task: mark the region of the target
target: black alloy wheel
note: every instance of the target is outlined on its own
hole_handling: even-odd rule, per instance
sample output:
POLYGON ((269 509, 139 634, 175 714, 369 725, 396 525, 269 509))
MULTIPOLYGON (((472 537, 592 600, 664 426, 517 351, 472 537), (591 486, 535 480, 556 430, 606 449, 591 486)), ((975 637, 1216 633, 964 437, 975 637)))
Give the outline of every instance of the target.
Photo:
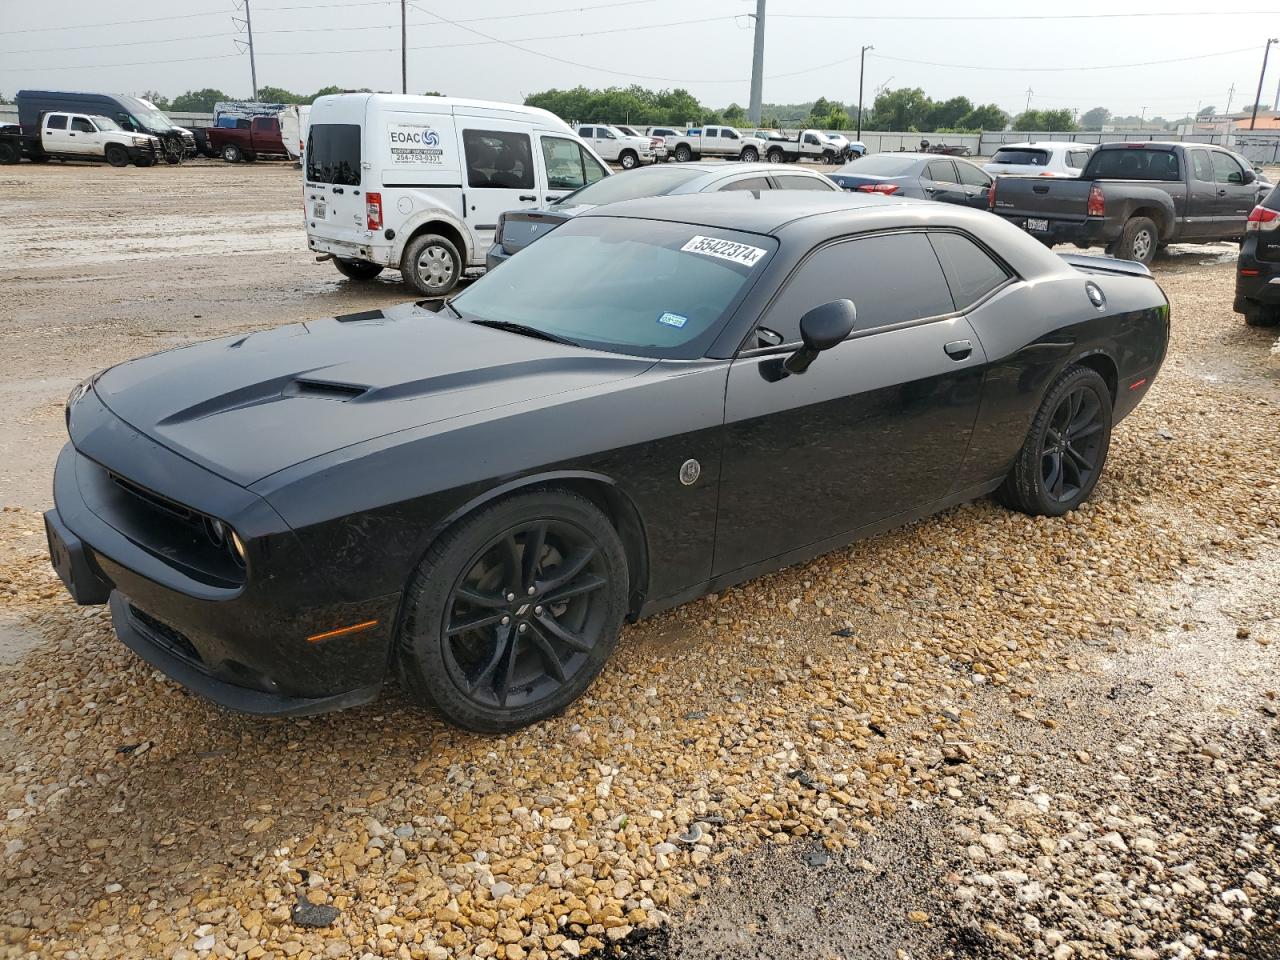
POLYGON ((1085 366, 1073 365, 1065 369, 1047 391, 1013 467, 998 492, 999 499, 1010 507, 1033 515, 1060 516, 1077 508, 1090 496, 1102 473, 1108 452, 1113 416, 1110 388, 1097 371, 1085 366))
POLYGON ((512 496, 478 511, 447 532, 428 550, 406 596, 405 616, 398 641, 401 673, 411 694, 440 710, 452 723, 481 732, 506 732, 556 713, 582 694, 613 651, 625 615, 629 580, 623 546, 609 521, 592 502, 566 491, 534 490, 512 496))

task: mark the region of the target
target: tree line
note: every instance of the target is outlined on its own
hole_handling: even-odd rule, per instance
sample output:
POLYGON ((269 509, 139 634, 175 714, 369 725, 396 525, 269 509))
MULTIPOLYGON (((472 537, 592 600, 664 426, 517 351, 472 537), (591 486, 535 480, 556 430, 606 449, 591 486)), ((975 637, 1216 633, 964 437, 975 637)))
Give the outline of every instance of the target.
MULTIPOLYGON (((199 113, 213 112, 215 103, 245 99, 246 97, 229 94, 215 88, 206 88, 198 91, 188 91, 171 99, 155 91, 145 91, 140 96, 165 111, 199 113)), ((299 94, 281 87, 267 85, 258 88, 257 101, 265 103, 310 104, 319 97, 350 92, 375 92, 368 88, 354 90, 334 85, 324 87, 310 94, 299 94)), ((443 96, 437 91, 425 91, 422 96, 443 96)))

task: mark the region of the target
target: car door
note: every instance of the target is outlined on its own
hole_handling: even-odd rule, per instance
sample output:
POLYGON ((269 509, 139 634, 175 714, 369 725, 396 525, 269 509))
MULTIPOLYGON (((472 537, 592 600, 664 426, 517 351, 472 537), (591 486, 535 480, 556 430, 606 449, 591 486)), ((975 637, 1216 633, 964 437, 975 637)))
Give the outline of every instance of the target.
POLYGON ((76 141, 70 138, 69 122, 71 117, 64 113, 47 113, 44 118, 43 127, 41 131, 41 143, 46 152, 57 153, 74 153, 73 146, 76 141))
POLYGON ((1254 205, 1256 192, 1252 185, 1245 182, 1244 168, 1236 158, 1222 150, 1212 150, 1211 155, 1218 189, 1214 237, 1227 239, 1243 236, 1246 221, 1254 205))
POLYGON ((955 160, 954 163, 965 198, 966 205, 980 209, 986 209, 988 205, 988 194, 992 182, 990 176, 975 165, 963 160, 955 160))
POLYGON ((80 115, 71 115, 68 127, 69 151, 83 155, 99 155, 103 154, 102 136, 88 116, 80 115))
POLYGON ((607 175, 607 171, 577 140, 553 134, 538 133, 540 154, 546 188, 543 198, 543 203, 551 203, 587 184, 595 182, 607 175))
POLYGON ((597 153, 606 160, 613 161, 618 160, 620 152, 620 145, 617 138, 611 130, 606 127, 598 126, 594 128, 592 144, 597 153))
POLYGON ((894 232, 835 241, 813 251, 791 275, 746 343, 790 345, 745 350, 732 362, 727 383, 725 436, 714 574, 726 573, 931 504, 948 495, 962 463, 978 409, 986 357, 966 318, 957 314, 938 259, 925 232, 894 232), (836 299, 853 300, 859 319, 851 338, 820 355, 805 374, 776 377, 781 356, 799 344, 799 320, 807 310, 836 299))
POLYGON ((821 156, 822 150, 822 144, 816 133, 808 132, 803 135, 801 140, 800 151, 802 155, 813 157, 821 156))
POLYGON ((921 187, 927 197, 936 201, 967 205, 968 199, 961 184, 953 161, 948 158, 929 161, 920 178, 921 187))
POLYGON ((466 217, 475 238, 476 249, 482 251, 491 246, 499 215, 505 211, 539 206, 539 196, 546 193, 546 183, 540 181, 540 166, 534 163, 532 137, 527 127, 490 118, 459 118, 463 148, 466 183, 466 217))
POLYGON ((1186 221, 1183 234, 1187 239, 1201 239, 1216 236, 1218 228, 1219 206, 1219 190, 1209 150, 1205 148, 1193 148, 1189 153, 1188 203, 1186 213, 1186 221))

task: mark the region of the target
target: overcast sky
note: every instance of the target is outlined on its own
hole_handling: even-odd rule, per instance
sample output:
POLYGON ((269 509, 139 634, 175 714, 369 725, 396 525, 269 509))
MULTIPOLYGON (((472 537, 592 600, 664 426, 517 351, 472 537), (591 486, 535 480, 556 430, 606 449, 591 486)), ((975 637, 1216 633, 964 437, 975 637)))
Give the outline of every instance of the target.
MULTIPOLYGON (((867 103, 878 86, 919 86, 936 99, 962 94, 1016 113, 1026 107, 1029 86, 1033 108, 1105 106, 1117 113, 1180 116, 1203 104, 1225 109, 1232 84, 1234 108, 1253 101, 1266 36, 1280 36, 1280 12, 1257 13, 1269 4, 1255 0, 1221 0, 1211 15, 1074 20, 960 20, 947 17, 1199 11, 1204 0, 1080 0, 1043 4, 990 0, 917 0, 912 4, 811 0, 768 0, 764 101, 799 102, 821 96, 856 103, 859 46, 874 44, 866 64, 867 103), (1093 70, 1082 68, 1192 57, 1182 62, 1093 70), (820 19, 852 15, 916 17, 912 20, 820 19)), ((409 90, 514 101, 548 87, 627 85, 685 86, 711 107, 748 102, 754 0, 583 0, 570 12, 574 0, 413 0, 409 8, 409 90), (488 41, 487 37, 517 43, 521 49, 488 41)), ((10 95, 24 87, 137 93, 151 88, 169 96, 209 86, 246 98, 251 90, 249 57, 239 53, 233 0, 134 0, 110 5, 96 0, 0 0, 0 91, 10 95)), ((399 91, 399 0, 251 0, 259 82, 306 93, 328 84, 399 91)), ((1261 100, 1271 103, 1280 80, 1280 47, 1275 48, 1261 100)))

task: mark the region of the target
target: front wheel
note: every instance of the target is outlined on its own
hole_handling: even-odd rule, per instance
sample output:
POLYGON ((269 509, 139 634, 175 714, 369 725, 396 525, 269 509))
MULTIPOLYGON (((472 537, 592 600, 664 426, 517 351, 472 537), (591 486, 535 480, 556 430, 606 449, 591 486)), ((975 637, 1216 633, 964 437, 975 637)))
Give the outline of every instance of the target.
POLYGON ((1115 257, 1122 259, 1134 260, 1149 266, 1154 260, 1159 244, 1158 230, 1154 221, 1146 217, 1133 217, 1125 223, 1120 237, 1115 246, 1115 257))
POLYGON ((129 163, 129 155, 126 148, 118 144, 109 144, 105 150, 105 159, 112 167, 126 167, 129 163))
POLYGON ((821 162, 825 164, 832 164, 835 160, 835 156, 833 152, 828 150, 823 152, 821 156, 821 162))
POLYGON ((1060 516, 1077 508, 1090 496, 1102 472, 1108 451, 1113 419, 1112 399, 1107 384, 1097 372, 1088 367, 1072 365, 1063 372, 1047 391, 1013 467, 999 491, 999 498, 1009 507, 1031 515, 1060 516))
POLYGON ((462 268, 462 258, 456 246, 445 236, 434 234, 423 234, 412 239, 406 247, 401 258, 401 271, 403 279, 414 291, 427 297, 441 297, 450 292, 460 279, 462 268))
POLYGON ((742 152, 740 158, 741 162, 757 162, 759 159, 759 152, 753 147, 747 147, 742 152))
POLYGON ((334 265, 340 273, 349 279, 357 281, 368 281, 377 277, 384 270, 382 265, 363 260, 334 257, 334 265))
POLYGON ((222 158, 225 162, 232 163, 240 162, 242 158, 242 153, 238 146, 234 144, 225 144, 221 151, 222 158))
POLYGON ((559 712, 585 691, 613 651, 625 616, 629 586, 624 547, 606 516, 589 500, 565 490, 530 490, 486 506, 451 528, 427 551, 406 592, 405 616, 397 642, 400 671, 410 694, 425 705, 434 706, 453 724, 484 733, 506 733, 559 712))
POLYGON ((638 164, 638 156, 633 152, 628 150, 623 152, 619 158, 619 162, 623 169, 628 170, 635 168, 638 164))

